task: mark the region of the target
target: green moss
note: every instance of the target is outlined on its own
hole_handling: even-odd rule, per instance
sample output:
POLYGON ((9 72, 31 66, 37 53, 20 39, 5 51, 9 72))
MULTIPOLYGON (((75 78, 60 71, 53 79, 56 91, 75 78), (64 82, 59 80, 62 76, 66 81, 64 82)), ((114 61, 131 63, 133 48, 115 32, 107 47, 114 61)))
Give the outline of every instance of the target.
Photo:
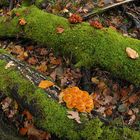
POLYGON ((38 9, 34 6, 27 8, 23 8, 13 11, 20 13, 21 17, 16 17, 16 16, 11 19, 5 20, 5 17, 0 18, 0 38, 5 36, 9 37, 20 36, 26 38, 31 39, 36 42, 49 46, 53 48, 57 51, 61 51, 64 55, 70 56, 68 55, 72 54, 76 61, 76 66, 87 66, 85 67, 97 66, 111 72, 113 75, 129 81, 139 86, 140 84, 140 58, 133 60, 127 57, 127 55, 125 51, 126 47, 130 47, 135 50, 140 54, 140 41, 132 38, 124 37, 122 35, 111 29, 104 29, 100 30, 90 27, 88 23, 84 23, 75 25, 71 25, 65 18, 59 17, 42 11, 38 9), (24 18, 28 23, 24 26, 20 26, 18 23, 19 18, 24 18), (55 29, 59 26, 64 27, 64 31, 62 34, 58 34, 55 29))
POLYGON ((131 140, 139 140, 140 138, 140 132, 139 131, 135 131, 131 129, 125 127, 123 130, 123 135, 124 139, 131 140))
POLYGON ((127 127, 123 127, 125 128, 118 126, 120 127, 114 126, 105 126, 101 129, 103 129, 103 132, 100 138, 102 140, 139 140, 140 136, 140 132, 138 131, 133 130, 127 127))
POLYGON ((35 3, 36 6, 38 7, 42 6, 40 5, 46 0, 36 0, 35 3))
POLYGON ((84 128, 81 132, 80 134, 82 135, 80 136, 86 140, 98 140, 101 135, 103 131, 101 127, 103 124, 98 118, 91 120, 87 122, 84 128))

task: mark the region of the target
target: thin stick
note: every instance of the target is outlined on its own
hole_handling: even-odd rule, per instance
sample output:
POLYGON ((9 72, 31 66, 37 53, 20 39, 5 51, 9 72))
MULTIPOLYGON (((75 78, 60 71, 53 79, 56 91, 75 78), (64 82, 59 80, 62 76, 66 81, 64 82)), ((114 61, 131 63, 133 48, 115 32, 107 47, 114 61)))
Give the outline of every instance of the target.
POLYGON ((100 9, 92 12, 83 17, 84 20, 86 20, 90 18, 92 16, 96 14, 107 10, 114 7, 124 4, 129 2, 136 1, 134 0, 127 0, 117 3, 115 3, 113 4, 100 9))

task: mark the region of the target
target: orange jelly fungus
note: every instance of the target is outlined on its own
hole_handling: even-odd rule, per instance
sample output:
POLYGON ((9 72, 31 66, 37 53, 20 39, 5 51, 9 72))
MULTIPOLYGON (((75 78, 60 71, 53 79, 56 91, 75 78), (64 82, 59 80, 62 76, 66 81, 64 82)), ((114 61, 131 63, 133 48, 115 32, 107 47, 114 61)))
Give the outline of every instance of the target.
POLYGON ((78 87, 72 87, 70 88, 66 88, 63 92, 63 100, 66 104, 67 107, 71 109, 74 108, 78 110, 80 112, 91 112, 94 107, 94 105, 93 101, 91 97, 88 93, 88 92, 80 90, 78 87))

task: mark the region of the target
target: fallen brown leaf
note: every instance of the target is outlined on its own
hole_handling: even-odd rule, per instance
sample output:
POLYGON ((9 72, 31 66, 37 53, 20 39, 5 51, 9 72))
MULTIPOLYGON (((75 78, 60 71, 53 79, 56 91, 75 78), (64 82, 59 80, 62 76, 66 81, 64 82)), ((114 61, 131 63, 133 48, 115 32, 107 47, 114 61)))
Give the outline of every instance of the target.
POLYGON ((51 137, 52 136, 48 133, 44 131, 40 130, 39 130, 33 126, 32 126, 30 127, 29 127, 27 132, 28 138, 30 140, 49 140, 51 137))
POLYGON ((75 111, 67 111, 68 115, 67 117, 70 119, 74 119, 77 123, 81 123, 79 115, 79 113, 75 111))
POLYGON ((112 113, 112 108, 109 108, 105 110, 105 114, 108 116, 111 116, 113 112, 112 113))
POLYGON ((27 120, 32 120, 33 118, 33 117, 29 111, 27 110, 25 110, 21 113, 26 116, 27 120))
POLYGON ((50 63, 54 65, 60 65, 62 61, 61 58, 59 58, 57 59, 52 57, 51 59, 50 57, 50 63))
POLYGON ((32 65, 35 65, 37 63, 37 59, 34 57, 32 57, 28 59, 28 63, 32 65))
POLYGON ((126 50, 126 52, 129 58, 130 57, 131 59, 135 59, 139 58, 139 56, 138 52, 137 52, 133 49, 129 47, 127 47, 126 50))
POLYGON ((22 53, 24 53, 24 48, 21 47, 23 46, 18 45, 13 46, 10 50, 10 52, 14 53, 12 54, 17 54, 18 55, 22 53))
POLYGON ((43 89, 53 86, 55 84, 52 82, 47 80, 43 80, 40 82, 38 87, 42 88, 43 89))
POLYGON ((92 77, 91 80, 93 84, 99 84, 99 79, 98 81, 97 77, 92 77))
POLYGON ((133 95, 131 96, 130 96, 128 100, 129 100, 130 103, 136 103, 138 99, 138 96, 137 95, 133 95))
POLYGON ((7 63, 5 67, 5 69, 7 69, 13 66, 15 66, 14 62, 12 61, 11 61, 7 63))
POLYGON ((20 135, 24 136, 25 135, 27 134, 28 128, 20 128, 19 131, 20 135))
POLYGON ((19 24, 23 26, 24 25, 27 23, 24 18, 20 18, 19 20, 19 24))
POLYGON ((36 67, 37 70, 41 72, 46 72, 47 71, 47 67, 46 62, 42 62, 41 65, 36 67))
POLYGON ((60 34, 64 32, 64 28, 62 27, 57 27, 56 30, 56 32, 60 34))

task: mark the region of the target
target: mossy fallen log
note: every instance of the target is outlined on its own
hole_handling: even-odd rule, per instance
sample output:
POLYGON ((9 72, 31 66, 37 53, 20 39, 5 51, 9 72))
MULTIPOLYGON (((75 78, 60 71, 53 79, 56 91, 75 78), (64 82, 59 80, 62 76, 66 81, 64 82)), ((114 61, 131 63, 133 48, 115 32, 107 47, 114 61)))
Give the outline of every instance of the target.
POLYGON ((22 108, 27 109, 33 114, 35 123, 36 126, 43 129, 44 130, 56 135, 62 139, 77 140, 98 140, 98 139, 102 140, 106 139, 113 140, 122 140, 126 139, 139 140, 140 134, 140 132, 128 128, 124 126, 122 127, 118 127, 113 124, 111 126, 111 124, 107 126, 97 118, 90 118, 84 114, 80 113, 80 118, 81 124, 78 123, 74 120, 69 119, 67 116, 67 111, 68 109, 60 104, 55 100, 51 98, 50 97, 48 93, 34 85, 34 84, 21 74, 20 70, 16 67, 20 67, 15 63, 15 65, 10 67, 6 69, 5 67, 10 60, 11 59, 2 59, 6 57, 1 57, 6 53, 2 50, 0 50, 0 89, 5 96, 9 96, 12 98, 16 99, 17 102, 22 108))
POLYGON ((129 47, 135 50, 140 54, 140 41, 136 39, 128 38, 130 37, 125 37, 113 30, 109 28, 104 28, 101 30, 93 28, 89 24, 84 22, 80 24, 73 25, 69 23, 67 19, 60 17, 44 12, 40 10, 34 6, 30 6, 32 7, 16 9, 13 11, 11 16, 0 17, 0 37, 18 37, 27 38, 39 43, 46 45, 55 49, 61 52, 65 55, 72 55, 76 62, 76 66, 87 66, 85 67, 97 66, 111 72, 113 75, 129 81, 140 87, 140 58, 133 60, 128 57, 125 50, 129 47), (19 23, 19 19, 24 18, 27 23, 26 25, 22 26, 19 23), (64 32, 60 34, 56 30, 58 26, 64 28, 64 32), (20 14, 20 16, 16 16, 16 12, 20 14))

